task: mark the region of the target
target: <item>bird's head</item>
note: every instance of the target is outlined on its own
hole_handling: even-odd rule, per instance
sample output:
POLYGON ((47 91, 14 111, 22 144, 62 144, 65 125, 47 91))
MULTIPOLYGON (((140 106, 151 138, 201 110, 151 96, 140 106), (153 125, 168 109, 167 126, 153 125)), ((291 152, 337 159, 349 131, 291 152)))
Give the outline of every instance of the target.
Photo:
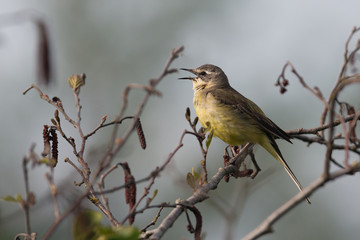
POLYGON ((206 64, 194 69, 190 69, 182 68, 181 69, 192 73, 197 76, 193 77, 183 77, 178 79, 192 80, 193 84, 193 88, 195 91, 211 87, 219 88, 224 86, 228 86, 229 84, 227 77, 223 71, 222 70, 222 69, 214 65, 208 64, 206 64))

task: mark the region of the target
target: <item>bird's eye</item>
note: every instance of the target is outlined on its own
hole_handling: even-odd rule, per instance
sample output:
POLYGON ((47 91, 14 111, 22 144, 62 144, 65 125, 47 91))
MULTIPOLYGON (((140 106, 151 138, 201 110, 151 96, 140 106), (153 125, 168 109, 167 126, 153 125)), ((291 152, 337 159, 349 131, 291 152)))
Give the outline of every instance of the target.
POLYGON ((203 76, 207 74, 205 73, 207 72, 203 71, 199 74, 203 76))

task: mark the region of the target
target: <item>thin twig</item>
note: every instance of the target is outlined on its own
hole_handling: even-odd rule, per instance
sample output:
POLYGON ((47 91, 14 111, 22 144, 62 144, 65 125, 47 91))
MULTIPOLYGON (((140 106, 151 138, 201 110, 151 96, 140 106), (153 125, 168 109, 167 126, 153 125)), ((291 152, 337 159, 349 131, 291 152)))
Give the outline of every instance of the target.
POLYGON ((111 125, 117 124, 121 124, 124 120, 128 119, 132 119, 135 117, 133 116, 126 116, 119 120, 115 120, 106 124, 104 124, 99 128, 103 128, 111 125))
POLYGON ((360 27, 355 27, 355 25, 347 40, 345 44, 344 58, 344 62, 338 78, 339 79, 343 78, 345 75, 347 67, 349 62, 352 58, 353 55, 360 49, 359 46, 352 51, 351 52, 349 56, 349 46, 350 42, 353 38, 355 34, 359 31, 360 31, 360 27))
POLYGON ((104 122, 106 121, 107 117, 107 115, 104 115, 101 120, 101 121, 97 127, 92 131, 84 136, 84 139, 86 139, 94 134, 101 128, 104 126, 104 122))
POLYGON ((118 166, 122 163, 116 163, 100 176, 100 180, 99 182, 101 187, 104 188, 105 186, 104 180, 106 176, 110 173, 115 169, 119 167, 118 166))
POLYGON ((141 229, 141 232, 145 232, 149 227, 155 225, 157 221, 160 216, 161 212, 164 208, 164 206, 161 206, 158 211, 156 215, 151 222, 141 229))
MULTIPOLYGON (((28 171, 27 166, 28 160, 25 156, 23 159, 23 170, 25 185, 26 201, 27 202, 22 204, 25 216, 25 221, 26 231, 30 236, 31 232, 30 216, 29 207, 30 207, 28 203, 30 194, 29 186, 28 171)), ((34 146, 35 145, 33 145, 32 150, 34 146)))
POLYGON ((74 182, 75 185, 79 186, 84 183, 85 176, 84 175, 82 171, 68 158, 67 158, 63 161, 70 164, 79 174, 82 178, 82 181, 79 183, 74 182))
MULTIPOLYGON (((108 198, 105 197, 104 194, 101 193, 102 189, 102 185, 101 187, 100 183, 97 183, 97 188, 100 194, 99 194, 101 197, 103 204, 104 202, 104 206, 106 209, 106 211, 111 213, 110 207, 109 205, 108 198)), ((114 222, 117 223, 116 219, 114 222)))
POLYGON ((52 105, 57 109, 60 111, 67 121, 69 121, 72 125, 76 126, 77 125, 75 121, 70 118, 66 113, 62 107, 61 107, 54 101, 49 98, 48 95, 44 94, 40 89, 39 87, 38 87, 34 84, 33 83, 30 87, 23 92, 23 95, 25 95, 29 90, 34 89, 39 93, 40 97, 41 98, 47 102, 52 105))
MULTIPOLYGON (((310 134, 318 134, 318 132, 322 131, 331 127, 333 127, 337 126, 341 124, 341 122, 338 118, 337 120, 333 121, 321 126, 307 129, 302 128, 286 131, 286 133, 293 137, 296 137, 297 135, 310 134)), ((357 117, 353 114, 354 115, 347 116, 342 119, 346 122, 352 121, 355 119, 360 120, 360 116, 357 116, 357 117)))
MULTIPOLYGON (((329 105, 328 109, 329 115, 329 123, 334 122, 335 116, 338 116, 335 111, 335 101, 337 98, 339 93, 347 86, 356 83, 360 83, 360 75, 352 75, 354 76, 345 77, 338 81, 336 85, 332 91, 329 97, 329 105)), ((334 127, 330 127, 328 133, 328 138, 326 146, 327 148, 325 155, 325 161, 323 175, 325 178, 329 176, 330 170, 330 162, 332 158, 333 144, 333 138, 335 129, 334 127)))
POLYGON ((50 187, 50 190, 53 202, 54 211, 55 219, 58 219, 60 215, 59 204, 58 206, 57 195, 57 189, 55 183, 54 185, 53 176, 53 168, 51 168, 51 172, 50 173, 46 173, 45 175, 50 187))

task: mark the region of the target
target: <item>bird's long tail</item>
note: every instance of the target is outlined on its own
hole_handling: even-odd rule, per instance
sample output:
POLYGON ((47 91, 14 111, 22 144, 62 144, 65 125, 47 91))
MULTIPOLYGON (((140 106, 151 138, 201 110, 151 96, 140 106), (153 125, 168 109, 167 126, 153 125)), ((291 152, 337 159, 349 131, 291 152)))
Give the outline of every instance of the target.
MULTIPOLYGON (((300 183, 293 172, 292 171, 287 163, 282 156, 281 152, 274 139, 270 138, 265 143, 261 144, 271 155, 277 159, 284 168, 293 181, 301 192, 303 191, 303 189, 300 183)), ((310 198, 306 197, 306 201, 310 204, 311 204, 310 198)))

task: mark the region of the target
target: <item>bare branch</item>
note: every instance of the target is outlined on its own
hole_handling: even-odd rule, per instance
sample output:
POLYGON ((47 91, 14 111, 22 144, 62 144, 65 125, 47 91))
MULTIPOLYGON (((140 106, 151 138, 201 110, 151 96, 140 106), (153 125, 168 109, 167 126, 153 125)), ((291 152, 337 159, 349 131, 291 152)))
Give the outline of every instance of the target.
POLYGON ((227 174, 229 174, 238 170, 236 166, 245 159, 249 151, 252 149, 253 145, 248 143, 244 148, 242 148, 239 154, 230 161, 231 163, 229 166, 219 169, 215 175, 205 184, 201 185, 190 197, 185 200, 181 200, 177 201, 178 206, 169 213, 156 229, 150 230, 143 235, 147 236, 151 235, 149 239, 154 240, 160 239, 163 235, 173 224, 185 209, 180 205, 194 205, 207 199, 208 197, 208 192, 217 188, 217 186, 221 180, 227 174))
POLYGON ((292 209, 299 204, 303 202, 304 197, 309 196, 318 189, 324 186, 331 181, 348 174, 352 174, 360 171, 360 164, 356 162, 356 164, 349 168, 343 169, 329 175, 328 178, 321 177, 316 180, 302 191, 297 194, 291 199, 284 204, 267 217, 260 225, 242 239, 243 240, 251 240, 256 239, 265 234, 272 232, 272 228, 273 224, 277 222, 280 218, 292 209))
POLYGON ((54 185, 53 176, 53 170, 51 167, 51 172, 50 174, 48 173, 45 175, 50 187, 53 203, 54 209, 54 214, 56 219, 58 219, 60 215, 60 212, 57 199, 57 189, 55 183, 54 185))

